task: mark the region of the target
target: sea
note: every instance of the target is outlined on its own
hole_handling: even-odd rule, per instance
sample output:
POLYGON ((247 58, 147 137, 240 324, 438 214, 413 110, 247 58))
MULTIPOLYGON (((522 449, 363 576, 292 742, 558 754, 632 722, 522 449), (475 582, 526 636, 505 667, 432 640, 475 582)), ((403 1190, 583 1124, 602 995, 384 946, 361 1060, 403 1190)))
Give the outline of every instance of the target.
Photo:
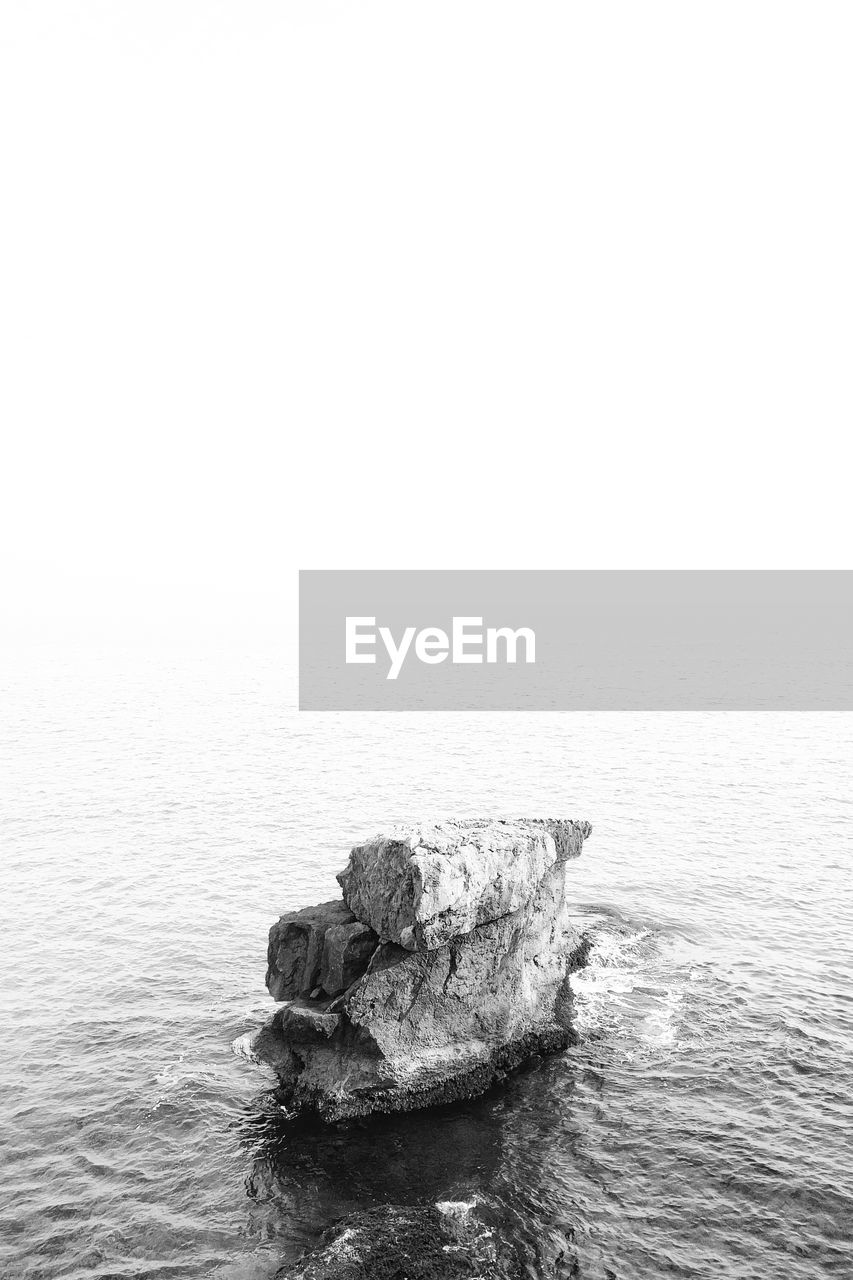
POLYGON ((6 1280, 264 1279, 314 1245, 328 1226, 360 1208, 463 1199, 515 1248, 524 1276, 605 1280, 662 1277, 792 1280, 853 1276, 853 715, 837 713, 299 714, 292 666, 277 649, 62 648, 48 644, 5 655, 0 673, 0 1009, 0 1274, 6 1280), (323 1127, 291 1120, 276 1102, 271 1075, 240 1053, 246 1038, 275 1008, 264 987, 268 927, 282 911, 339 896, 335 879, 352 845, 394 822, 452 816, 568 816, 594 824, 582 856, 566 868, 575 921, 592 941, 588 966, 574 977, 577 1044, 476 1100, 428 1112, 323 1127))

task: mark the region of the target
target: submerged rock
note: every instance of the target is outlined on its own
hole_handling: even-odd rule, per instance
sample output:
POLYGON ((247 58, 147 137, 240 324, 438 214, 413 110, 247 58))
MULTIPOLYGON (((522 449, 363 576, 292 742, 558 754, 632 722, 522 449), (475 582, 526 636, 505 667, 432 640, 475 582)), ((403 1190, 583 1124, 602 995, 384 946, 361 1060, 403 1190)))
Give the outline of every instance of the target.
POLYGON ((479 1094, 533 1055, 564 1049, 571 1041, 569 973, 584 961, 584 943, 570 922, 565 895, 565 861, 578 855, 591 829, 588 823, 522 820, 510 822, 459 821, 399 830, 356 847, 340 879, 346 900, 286 914, 271 930, 267 984, 274 998, 288 1000, 252 1041, 252 1052, 278 1072, 285 1105, 332 1120, 379 1111, 403 1111, 479 1094))
POLYGON ((459 1280, 476 1277, 492 1280, 514 1280, 522 1274, 515 1254, 475 1217, 472 1203, 446 1201, 429 1207, 386 1206, 356 1214, 337 1224, 325 1234, 319 1245, 295 1264, 278 1270, 274 1280, 402 1280, 459 1280))

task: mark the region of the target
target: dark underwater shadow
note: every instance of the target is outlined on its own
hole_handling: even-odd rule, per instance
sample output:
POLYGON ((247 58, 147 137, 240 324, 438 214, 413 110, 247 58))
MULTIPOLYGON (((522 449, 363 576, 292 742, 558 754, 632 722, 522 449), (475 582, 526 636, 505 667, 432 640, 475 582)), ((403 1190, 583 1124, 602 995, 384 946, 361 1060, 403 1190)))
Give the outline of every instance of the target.
POLYGON ((291 1117, 284 1113, 274 1092, 261 1096, 237 1124, 240 1142, 252 1161, 246 1180, 248 1193, 317 1189, 319 1183, 348 1203, 356 1201, 365 1206, 383 1202, 407 1205, 457 1197, 459 1193, 485 1190, 500 1169, 502 1131, 493 1096, 421 1111, 366 1117, 329 1124, 310 1117, 291 1117))
POLYGON ((555 1203, 555 1165, 574 1160, 578 1154, 572 1117, 575 1069, 569 1056, 559 1055, 535 1062, 477 1099, 410 1113, 371 1116, 327 1125, 310 1117, 293 1117, 283 1110, 275 1092, 259 1095, 235 1124, 240 1146, 248 1159, 245 1184, 248 1197, 286 1207, 288 1220, 316 1233, 351 1214, 380 1205, 414 1206, 444 1201, 476 1201, 478 1215, 516 1249, 526 1274, 563 1280, 584 1275, 575 1245, 571 1205, 555 1203))

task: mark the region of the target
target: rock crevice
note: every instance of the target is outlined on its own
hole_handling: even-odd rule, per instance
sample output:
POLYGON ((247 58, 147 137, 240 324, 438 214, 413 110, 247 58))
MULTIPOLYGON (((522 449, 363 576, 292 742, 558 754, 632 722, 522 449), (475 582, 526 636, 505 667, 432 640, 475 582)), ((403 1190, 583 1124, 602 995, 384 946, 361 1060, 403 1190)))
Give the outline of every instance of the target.
POLYGON ((253 1040, 253 1053, 276 1069, 288 1105, 332 1120, 374 1111, 399 1111, 477 1095, 533 1054, 564 1049, 571 1039, 569 973, 584 961, 583 940, 570 922, 565 892, 565 862, 579 855, 591 829, 588 823, 559 820, 465 821, 399 828, 355 847, 339 879, 344 899, 286 914, 270 930, 267 985, 274 999, 285 1002, 253 1040))

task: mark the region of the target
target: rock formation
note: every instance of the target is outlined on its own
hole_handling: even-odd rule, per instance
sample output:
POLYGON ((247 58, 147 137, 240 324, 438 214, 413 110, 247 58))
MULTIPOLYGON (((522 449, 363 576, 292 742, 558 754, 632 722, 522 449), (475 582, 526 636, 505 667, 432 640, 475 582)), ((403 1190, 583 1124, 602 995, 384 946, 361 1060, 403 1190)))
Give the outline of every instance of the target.
POLYGON ((252 1053, 277 1071, 287 1106, 332 1120, 379 1111, 406 1110, 477 1095, 532 1056, 565 1048, 571 1042, 569 973, 584 961, 584 943, 570 923, 565 896, 565 861, 578 856, 591 826, 566 820, 462 821, 402 828, 353 848, 347 868, 338 877, 345 899, 286 914, 270 929, 267 987, 282 1006, 253 1040, 252 1053))

